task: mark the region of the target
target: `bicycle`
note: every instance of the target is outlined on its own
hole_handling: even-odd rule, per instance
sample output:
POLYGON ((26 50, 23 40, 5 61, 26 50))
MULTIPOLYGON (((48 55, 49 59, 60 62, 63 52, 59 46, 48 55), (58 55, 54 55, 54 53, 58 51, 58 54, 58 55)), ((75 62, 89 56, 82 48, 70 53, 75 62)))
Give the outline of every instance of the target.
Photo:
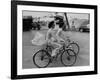
POLYGON ((75 54, 76 54, 73 50, 65 47, 65 43, 63 43, 62 46, 58 51, 55 57, 53 59, 51 55, 52 49, 54 49, 54 47, 52 45, 48 44, 45 45, 45 48, 41 49, 34 54, 33 57, 33 63, 39 68, 44 68, 48 66, 49 64, 53 62, 53 60, 56 60, 56 62, 59 55, 60 57, 61 63, 65 66, 71 66, 75 64, 77 57, 75 54), (71 55, 72 54, 74 55, 71 55))

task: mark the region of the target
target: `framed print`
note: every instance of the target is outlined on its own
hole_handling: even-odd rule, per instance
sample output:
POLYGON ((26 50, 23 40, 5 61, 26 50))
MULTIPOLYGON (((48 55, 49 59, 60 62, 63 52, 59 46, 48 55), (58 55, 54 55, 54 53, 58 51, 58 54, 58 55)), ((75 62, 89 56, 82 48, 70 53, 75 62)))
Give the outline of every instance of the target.
POLYGON ((95 5, 88 5, 82 4, 84 5, 77 4, 73 4, 53 3, 41 2, 21 1, 11 1, 11 78, 14 79, 36 78, 49 77, 68 76, 97 74, 97 6, 95 5))

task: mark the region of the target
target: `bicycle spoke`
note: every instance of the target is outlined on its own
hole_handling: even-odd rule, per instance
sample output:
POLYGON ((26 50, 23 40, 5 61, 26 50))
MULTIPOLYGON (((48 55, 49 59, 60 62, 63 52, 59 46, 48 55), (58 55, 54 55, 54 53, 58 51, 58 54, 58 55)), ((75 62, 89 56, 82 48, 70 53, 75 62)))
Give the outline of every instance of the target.
POLYGON ((49 57, 46 53, 46 51, 41 50, 37 52, 33 57, 33 61, 36 66, 40 68, 47 67, 50 61, 49 57))
MULTIPOLYGON (((77 54, 75 55, 78 55, 80 47, 79 49, 79 47, 77 43, 71 43, 66 47, 73 50, 75 50, 73 51, 77 54)), ((71 55, 71 54, 70 53, 70 55, 71 55)))
POLYGON ((72 51, 74 50, 69 49, 69 51, 65 51, 61 56, 61 60, 62 64, 64 64, 66 66, 73 66, 71 65, 75 64, 76 60, 76 56, 74 55, 73 56, 68 54, 71 54, 67 52, 72 52, 70 53, 76 54, 72 51))

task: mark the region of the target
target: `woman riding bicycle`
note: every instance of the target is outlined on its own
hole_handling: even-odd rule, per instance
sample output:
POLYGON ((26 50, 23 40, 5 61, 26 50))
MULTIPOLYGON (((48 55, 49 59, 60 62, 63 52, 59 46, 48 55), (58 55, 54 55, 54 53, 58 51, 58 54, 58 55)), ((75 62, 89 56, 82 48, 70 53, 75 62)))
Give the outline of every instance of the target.
POLYGON ((55 21, 50 22, 48 28, 49 26, 49 29, 47 33, 46 38, 47 42, 51 44, 54 48, 52 51, 52 52, 51 56, 54 57, 56 56, 57 50, 59 50, 60 49, 62 45, 60 43, 62 40, 64 43, 64 39, 61 37, 62 31, 62 26, 58 24, 59 20, 55 19, 55 21), (59 26, 58 27, 58 28, 55 27, 59 26))

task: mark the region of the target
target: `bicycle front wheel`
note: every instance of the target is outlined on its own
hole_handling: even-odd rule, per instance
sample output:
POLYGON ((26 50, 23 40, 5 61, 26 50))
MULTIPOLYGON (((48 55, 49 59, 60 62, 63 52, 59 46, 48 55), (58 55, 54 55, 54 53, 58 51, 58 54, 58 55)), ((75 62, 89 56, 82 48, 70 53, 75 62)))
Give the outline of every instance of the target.
MULTIPOLYGON (((78 44, 76 43, 71 43, 66 47, 71 49, 74 50, 75 54, 78 55, 80 49, 78 44)), ((69 54, 72 55, 74 54, 69 54)))
POLYGON ((77 56, 76 58, 76 56, 74 51, 70 49, 68 49, 64 51, 61 55, 61 61, 64 66, 71 66, 75 64, 77 56), (75 55, 70 55, 70 54, 74 54, 75 55))
POLYGON ((47 56, 47 51, 43 50, 40 50, 34 54, 33 57, 33 61, 35 65, 39 68, 44 68, 48 66, 50 62, 50 59, 48 54, 47 56))

